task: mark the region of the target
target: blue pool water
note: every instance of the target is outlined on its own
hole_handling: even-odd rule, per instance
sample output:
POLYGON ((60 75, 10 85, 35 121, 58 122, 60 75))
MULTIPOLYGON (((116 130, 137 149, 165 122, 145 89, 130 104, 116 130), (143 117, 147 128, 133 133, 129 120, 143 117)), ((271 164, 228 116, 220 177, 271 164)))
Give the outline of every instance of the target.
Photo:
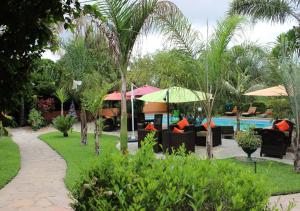
MULTIPOLYGON (((251 127, 260 128, 264 128, 271 127, 272 125, 272 120, 268 119, 264 120, 265 119, 242 119, 241 122, 241 130, 246 130, 250 128, 251 127)), ((236 118, 230 118, 214 117, 213 120, 217 126, 234 126, 234 129, 236 129, 236 118)), ((154 115, 150 114, 146 114, 145 117, 145 119, 154 119, 154 115)), ((163 117, 163 124, 166 125, 167 123, 167 114, 164 114, 163 117)), ((170 122, 172 121, 170 116, 170 122)), ((202 121, 205 122, 206 122, 206 120, 202 121)))

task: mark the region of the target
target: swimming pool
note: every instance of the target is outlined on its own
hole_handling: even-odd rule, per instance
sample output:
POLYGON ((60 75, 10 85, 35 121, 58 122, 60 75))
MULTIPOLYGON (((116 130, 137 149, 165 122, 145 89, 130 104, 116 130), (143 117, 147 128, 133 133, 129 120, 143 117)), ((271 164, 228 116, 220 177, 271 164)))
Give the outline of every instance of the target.
MULTIPOLYGON (((264 128, 271 127, 272 125, 272 120, 268 119, 241 119, 241 130, 246 130, 252 127, 259 128, 264 128)), ((236 119, 235 117, 231 118, 219 117, 214 117, 213 120, 217 126, 234 126, 234 129, 236 129, 236 119)), ((163 114, 163 125, 167 125, 167 115, 165 114, 163 114)), ((145 119, 154 119, 154 115, 152 114, 146 114, 145 117, 145 119)), ((171 116, 170 118, 170 123, 171 121, 171 116)), ((206 120, 202 121, 205 122, 206 122, 206 120)))

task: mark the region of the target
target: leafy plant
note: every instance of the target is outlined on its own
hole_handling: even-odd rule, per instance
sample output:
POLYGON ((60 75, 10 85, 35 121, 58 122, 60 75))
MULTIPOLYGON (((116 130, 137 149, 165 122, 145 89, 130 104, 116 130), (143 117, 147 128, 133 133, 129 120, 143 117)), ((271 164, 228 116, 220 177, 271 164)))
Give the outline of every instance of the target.
POLYGON ((44 122, 44 118, 42 116, 41 112, 34 108, 32 109, 31 110, 29 114, 28 121, 28 122, 31 126, 33 130, 37 130, 41 128, 42 126, 43 128, 44 122))
POLYGON ((122 156, 121 153, 107 153, 100 157, 100 161, 83 176, 73 190, 72 194, 75 199, 72 206, 75 210, 188 210, 264 210, 268 202, 269 192, 262 178, 231 163, 206 160, 201 160, 193 155, 186 155, 182 152, 179 157, 174 154, 168 156, 164 159, 157 159, 153 151, 153 136, 149 135, 143 143, 142 146, 135 155, 122 156))
POLYGON ((49 98, 45 99, 39 99, 37 103, 37 106, 41 112, 47 112, 51 111, 55 109, 54 99, 52 98, 49 98))
POLYGON ((236 136, 235 138, 239 146, 241 146, 243 148, 248 148, 253 150, 256 149, 261 146, 261 142, 260 138, 259 138, 254 134, 253 130, 250 129, 249 131, 241 131, 237 132, 236 136))
POLYGON ((67 115, 68 116, 58 116, 54 119, 52 123, 53 123, 54 128, 55 128, 61 132, 62 132, 64 137, 68 137, 68 132, 72 127, 75 122, 75 118, 71 116, 67 115))
POLYGON ((55 95, 59 100, 61 104, 61 115, 63 115, 63 105, 69 98, 69 96, 64 88, 59 88, 58 90, 57 88, 55 95))

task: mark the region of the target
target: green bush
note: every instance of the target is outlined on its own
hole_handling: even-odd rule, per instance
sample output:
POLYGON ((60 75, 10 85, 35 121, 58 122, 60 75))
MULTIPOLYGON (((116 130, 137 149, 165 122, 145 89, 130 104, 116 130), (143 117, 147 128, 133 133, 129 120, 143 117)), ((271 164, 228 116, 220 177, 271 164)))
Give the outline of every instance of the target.
POLYGON ((250 131, 239 131, 235 137, 236 140, 239 146, 243 148, 247 148, 255 150, 256 149, 261 146, 261 139, 259 138, 255 135, 253 130, 248 130, 250 131))
POLYGON ((30 111, 28 118, 28 122, 32 128, 33 130, 37 130, 44 126, 44 118, 42 116, 41 112, 34 108, 30 111))
POLYGON ((259 112, 264 113, 266 111, 267 107, 265 103, 261 102, 255 102, 251 105, 254 107, 256 107, 256 111, 259 112))
POLYGON ((97 164, 85 174, 72 191, 73 196, 75 199, 72 206, 75 210, 157 210, 205 210, 209 211, 218 210, 264 210, 268 201, 269 193, 262 179, 258 176, 229 162, 219 162, 215 160, 201 160, 194 155, 184 155, 184 153, 175 154, 168 156, 164 159, 157 159, 152 150, 152 141, 145 141, 141 149, 134 155, 122 155, 118 153, 110 154, 103 154, 97 164))
POLYGON ((72 127, 75 122, 75 118, 69 115, 65 116, 57 116, 54 120, 53 118, 52 124, 53 122, 53 127, 57 129, 58 130, 63 133, 64 137, 66 137, 68 136, 68 132, 72 127))

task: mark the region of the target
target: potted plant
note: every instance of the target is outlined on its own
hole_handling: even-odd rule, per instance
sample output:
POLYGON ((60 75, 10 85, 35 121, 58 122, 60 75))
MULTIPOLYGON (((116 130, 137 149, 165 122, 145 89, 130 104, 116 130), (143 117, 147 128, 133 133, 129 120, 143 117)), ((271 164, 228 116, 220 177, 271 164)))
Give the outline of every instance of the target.
POLYGON ((236 137, 235 137, 238 144, 248 156, 249 159, 251 159, 251 154, 255 152, 257 149, 257 148, 261 146, 261 139, 256 135, 255 135, 253 130, 248 130, 250 131, 241 131, 237 132, 236 137))

